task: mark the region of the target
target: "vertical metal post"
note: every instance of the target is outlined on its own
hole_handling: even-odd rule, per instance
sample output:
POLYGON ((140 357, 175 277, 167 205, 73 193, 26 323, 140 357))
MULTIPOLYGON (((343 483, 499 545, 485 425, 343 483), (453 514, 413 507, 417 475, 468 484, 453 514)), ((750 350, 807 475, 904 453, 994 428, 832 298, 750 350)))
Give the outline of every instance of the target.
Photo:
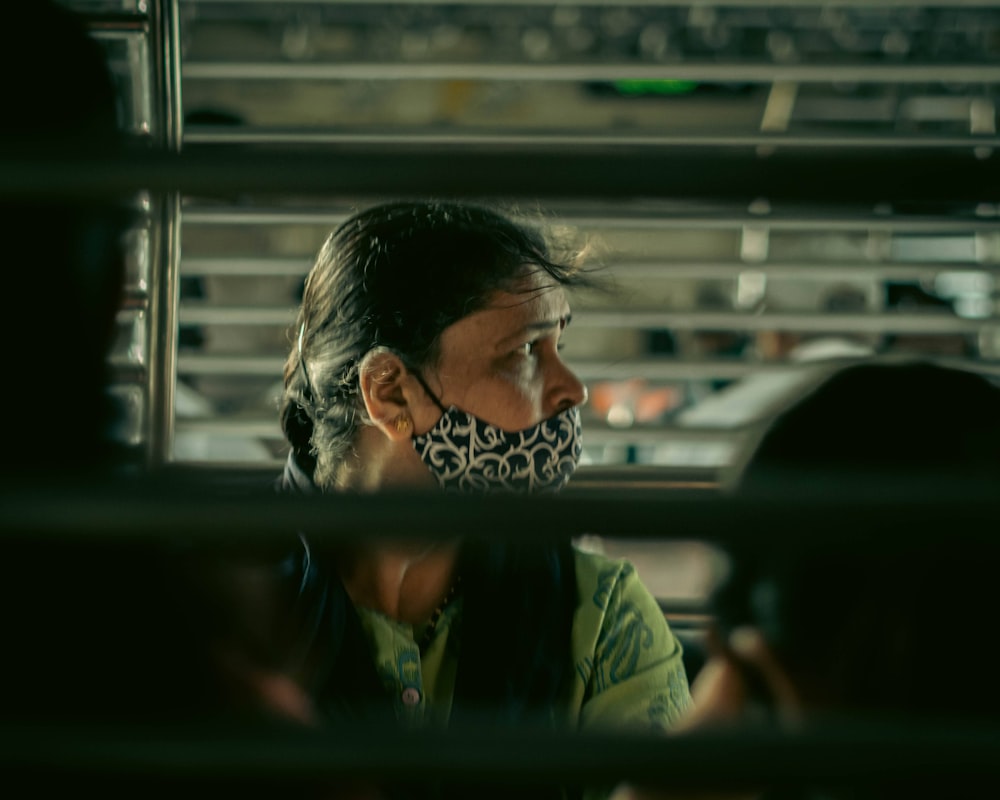
MULTIPOLYGON (((146 428, 148 434, 147 461, 149 466, 156 467, 170 460, 172 453, 177 344, 178 340, 177 311, 179 300, 179 280, 181 201, 179 192, 169 192, 155 198, 155 216, 157 235, 153 244, 148 319, 148 366, 146 428)), ((150 13, 151 51, 153 63, 154 121, 153 139, 157 147, 167 151, 179 151, 181 147, 182 123, 180 71, 180 46, 178 0, 151 0, 150 13)))

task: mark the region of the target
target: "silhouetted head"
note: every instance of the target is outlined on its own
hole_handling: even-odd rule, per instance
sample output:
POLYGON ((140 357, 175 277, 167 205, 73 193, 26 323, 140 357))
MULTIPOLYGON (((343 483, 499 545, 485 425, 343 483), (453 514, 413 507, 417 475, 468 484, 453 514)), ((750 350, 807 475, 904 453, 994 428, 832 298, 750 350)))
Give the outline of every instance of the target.
POLYGON ((915 363, 843 368, 773 422, 749 460, 737 494, 772 504, 774 525, 794 519, 780 543, 768 540, 769 528, 755 541, 754 520, 748 519, 742 545, 732 547, 732 570, 713 600, 723 642, 737 628, 759 636, 757 655, 744 659, 749 673, 764 677, 765 702, 797 703, 806 710, 986 717, 1000 713, 1000 699, 988 660, 955 655, 982 642, 1000 609, 993 586, 1000 563, 1000 552, 987 522, 965 513, 959 521, 948 508, 898 516, 880 512, 875 501, 887 496, 919 503, 940 491, 945 498, 968 487, 990 490, 1000 478, 1000 391, 985 378, 964 371, 915 363), (810 512, 810 501, 827 500, 821 511, 810 512))
POLYGON ((743 470, 739 483, 741 491, 776 491, 784 495, 810 483, 818 485, 827 480, 881 488, 899 481, 931 480, 935 475, 958 480, 979 480, 1000 478, 1000 390, 984 377, 969 372, 919 362, 902 364, 863 364, 839 370, 771 423, 743 470))

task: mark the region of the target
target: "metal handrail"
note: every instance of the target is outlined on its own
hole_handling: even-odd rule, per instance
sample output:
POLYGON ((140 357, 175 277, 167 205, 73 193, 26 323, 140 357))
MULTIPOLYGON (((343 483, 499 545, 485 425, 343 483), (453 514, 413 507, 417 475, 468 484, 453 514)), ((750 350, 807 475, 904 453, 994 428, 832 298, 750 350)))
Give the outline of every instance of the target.
MULTIPOLYGON (((680 208, 657 209, 652 203, 616 204, 599 209, 566 203, 562 198, 546 204, 546 217, 582 228, 643 230, 705 230, 738 229, 747 226, 766 228, 773 231, 857 231, 871 230, 906 233, 967 233, 1000 231, 1000 218, 990 217, 961 218, 923 214, 864 213, 827 210, 812 211, 808 208, 759 214, 748 213, 745 208, 714 211, 686 211, 680 208)), ((254 205, 244 207, 228 206, 214 207, 191 203, 185 207, 185 225, 230 225, 234 226, 313 225, 331 229, 345 220, 349 212, 342 206, 318 207, 285 207, 254 205)))
MULTIPOLYGON (((617 278, 734 278, 749 271, 773 277, 827 280, 874 279, 913 280, 932 279, 940 274, 955 271, 1000 275, 1000 262, 904 262, 864 261, 834 263, 819 261, 814 262, 676 261, 662 259, 636 262, 612 261, 602 265, 602 272, 617 278)), ((219 276, 264 277, 305 277, 313 263, 312 257, 211 256, 207 257, 184 257, 181 262, 181 273, 186 276, 210 277, 219 276)))
MULTIPOLYGON (((619 6, 614 0, 441 0, 437 2, 426 0, 340 0, 341 5, 370 6, 444 5, 451 6, 482 6, 553 7, 568 5, 576 7, 607 6, 619 6)), ((811 8, 823 7, 871 8, 873 0, 775 0, 766 3, 759 0, 726 0, 721 4, 728 8, 762 7, 811 8)), ((232 5, 273 5, 274 0, 180 0, 181 5, 191 6, 232 5)), ((625 7, 690 7, 693 0, 622 0, 620 5, 625 7)), ((996 8, 996 0, 947 0, 947 6, 957 8, 996 8)), ((881 8, 912 8, 916 5, 923 6, 941 5, 941 3, 916 3, 912 0, 878 0, 877 6, 881 8)), ((298 5, 326 4, 330 0, 295 0, 298 5)))
MULTIPOLYGON (((850 332, 873 333, 969 334, 978 332, 986 326, 1000 324, 1000 317, 970 319, 943 313, 835 313, 826 314, 783 312, 759 313, 619 309, 611 310, 578 308, 573 313, 573 329, 625 329, 728 330, 751 331, 772 330, 837 333, 850 332)), ((294 318, 296 308, 289 306, 235 306, 197 305, 192 301, 179 308, 178 320, 181 325, 232 325, 289 326, 294 318)))
POLYGON ((516 130, 486 132, 475 130, 464 132, 416 130, 401 132, 371 131, 345 131, 320 128, 267 128, 253 127, 237 128, 190 125, 185 128, 184 144, 297 145, 324 145, 366 143, 438 146, 471 144, 493 146, 618 146, 625 145, 667 147, 710 146, 714 147, 837 148, 855 147, 893 149, 909 147, 959 148, 980 147, 1000 147, 1000 137, 986 134, 955 135, 890 133, 883 136, 845 132, 836 135, 811 133, 790 134, 782 133, 719 133, 713 130, 695 134, 617 132, 609 134, 551 131, 528 133, 516 130))
POLYGON ((989 84, 1000 83, 1000 67, 995 63, 868 63, 784 64, 753 62, 720 63, 716 61, 665 63, 552 62, 548 63, 420 62, 383 62, 353 61, 315 63, 261 62, 219 62, 190 60, 183 64, 184 81, 214 80, 229 81, 247 80, 264 81, 443 81, 448 80, 520 82, 524 81, 579 82, 661 79, 741 83, 883 83, 904 84, 927 83, 937 84, 958 83, 989 84))

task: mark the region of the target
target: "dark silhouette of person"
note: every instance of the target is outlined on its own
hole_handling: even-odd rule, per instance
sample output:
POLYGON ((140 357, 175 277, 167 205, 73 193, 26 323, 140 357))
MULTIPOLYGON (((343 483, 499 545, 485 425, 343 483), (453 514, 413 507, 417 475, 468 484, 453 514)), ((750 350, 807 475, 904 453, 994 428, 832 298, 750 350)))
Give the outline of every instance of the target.
MULTIPOLYGON (((124 263, 122 237, 132 219, 127 205, 96 194, 90 197, 0 197, 0 231, 8 256, 2 275, 0 335, 5 346, 4 366, 7 376, 0 406, 5 425, 3 472, 8 479, 45 477, 49 480, 71 471, 77 478, 108 462, 112 450, 114 410, 106 390, 108 375, 106 360, 122 298, 124 263)), ((78 16, 44 1, 19 4, 8 19, 9 31, 21 31, 32 40, 32 50, 0 47, 0 79, 6 114, 0 130, 0 146, 10 153, 50 154, 54 160, 71 153, 115 153, 122 145, 115 88, 99 44, 88 36, 78 16)))

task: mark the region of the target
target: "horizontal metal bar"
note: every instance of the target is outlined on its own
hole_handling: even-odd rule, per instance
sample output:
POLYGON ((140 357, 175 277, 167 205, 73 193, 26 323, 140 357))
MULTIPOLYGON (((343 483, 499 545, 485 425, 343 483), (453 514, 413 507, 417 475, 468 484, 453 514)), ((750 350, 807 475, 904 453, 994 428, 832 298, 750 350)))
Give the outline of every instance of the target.
POLYGON ((199 375, 232 375, 261 377, 270 376, 279 380, 286 361, 283 356, 251 356, 239 355, 225 356, 182 352, 177 354, 177 376, 184 377, 199 375))
MULTIPOLYGON (((548 8, 566 5, 576 7, 639 7, 690 8, 694 3, 690 0, 623 0, 619 3, 612 0, 339 0, 338 5, 368 6, 383 7, 417 5, 426 7, 483 6, 503 7, 507 6, 548 8)), ((874 0, 775 0, 765 3, 760 0, 726 0, 715 5, 725 8, 855 8, 872 9, 874 0)), ((957 9, 996 8, 996 0, 932 0, 928 2, 916 2, 912 0, 877 0, 876 8, 928 9, 933 8, 957 9)), ((217 5, 263 5, 274 6, 274 0, 179 0, 180 4, 203 7, 217 5)), ((328 4, 330 0, 295 0, 291 5, 328 4)))
MULTIPOLYGON (((630 359, 612 362, 601 360, 570 360, 569 365, 580 378, 586 381, 625 380, 641 377, 650 381, 699 380, 706 379, 735 379, 762 372, 772 373, 793 371, 802 367, 794 364, 765 364, 741 361, 701 361, 630 359)), ((180 353, 177 360, 177 373, 179 377, 198 376, 244 376, 281 378, 285 359, 281 356, 259 356, 180 353)))
POLYGON ((297 795, 320 779, 338 788, 360 778, 366 785, 406 785, 418 790, 427 785, 466 786, 464 796, 516 794, 525 786, 610 785, 625 780, 645 786, 678 788, 691 794, 708 787, 732 791, 735 785, 821 785, 833 789, 847 785, 892 786, 891 781, 943 780, 961 797, 994 779, 999 735, 994 724, 942 724, 916 712, 909 718, 886 723, 847 718, 819 725, 807 721, 792 735, 772 727, 731 725, 716 733, 672 736, 628 730, 591 733, 539 730, 539 726, 452 726, 450 730, 397 730, 385 726, 332 724, 319 731, 246 725, 225 728, 153 730, 148 726, 71 728, 38 724, 0 728, 0 765, 12 778, 30 776, 47 788, 57 780, 64 786, 106 785, 110 778, 166 780, 174 791, 183 790, 185 780, 204 790, 204 781, 265 781, 272 791, 297 795))
POLYGON ((218 376, 271 376, 277 380, 281 377, 285 359, 280 356, 258 356, 236 355, 229 356, 185 353, 181 352, 177 356, 176 367, 177 375, 181 377, 211 375, 218 376))
MULTIPOLYGON (((955 271, 1000 275, 1000 263, 963 262, 919 263, 890 263, 871 261, 833 263, 819 262, 775 263, 672 261, 662 260, 643 262, 622 262, 608 261, 602 268, 602 273, 619 278, 667 278, 686 277, 712 279, 734 278, 748 272, 760 273, 769 277, 827 280, 878 279, 909 280, 932 279, 940 274, 955 271)), ((215 277, 304 277, 312 266, 312 258, 220 257, 190 257, 182 259, 180 268, 182 276, 215 277)))
POLYGON ((182 325, 240 325, 263 326, 290 326, 294 320, 296 312, 295 307, 212 306, 204 305, 181 304, 178 313, 178 322, 182 325))
MULTIPOLYGON (((546 205, 546 219, 567 223, 580 228, 656 230, 732 230, 750 226, 786 231, 877 231, 891 233, 970 233, 1000 230, 1000 218, 961 218, 921 215, 811 213, 805 208, 796 216, 781 214, 756 215, 734 210, 729 213, 695 214, 675 210, 658 213, 641 204, 609 206, 598 213, 595 209, 580 210, 556 204, 546 205)), ((192 206, 184 212, 184 225, 252 226, 313 225, 333 229, 347 218, 347 213, 319 208, 212 207, 192 206)))
MULTIPOLYGON (((980 203, 1000 200, 1000 155, 979 159, 970 154, 926 150, 822 152, 781 152, 765 157, 723 148, 519 148, 343 146, 316 152, 303 149, 263 152, 241 150, 219 145, 190 148, 179 154, 163 152, 81 157, 65 150, 51 155, 0 153, 0 196, 43 197, 55 195, 92 197, 97 192, 120 194, 142 188, 152 191, 176 190, 209 198, 252 192, 365 198, 446 196, 524 198, 660 198, 738 201, 747 205, 764 196, 772 203, 809 203, 829 208, 842 204, 906 203, 908 208, 923 203, 980 203)), ((964 223, 974 229, 1000 226, 995 218, 989 223, 964 223)))
POLYGON ((349 211, 318 208, 287 208, 275 207, 269 208, 256 206, 240 207, 224 206, 226 207, 204 206, 193 204, 183 208, 183 222, 185 226, 205 225, 232 226, 311 225, 332 229, 348 218, 349 211))
MULTIPOLYGON (((571 484, 562 490, 564 495, 571 497, 579 493, 592 496, 596 492, 669 491, 675 493, 691 491, 706 492, 717 491, 720 487, 717 469, 698 465, 676 466, 627 465, 616 467, 603 465, 581 464, 574 474, 571 484)), ((251 462, 187 461, 175 457, 164 469, 169 473, 183 475, 204 485, 222 487, 266 486, 280 475, 285 463, 283 458, 264 459, 251 462)), ((661 605, 676 606, 677 598, 661 599, 661 605)))
POLYGON ((208 481, 158 483, 155 479, 103 487, 98 483, 31 487, 22 483, 1 491, 0 528, 9 542, 11 535, 135 541, 183 536, 185 542, 227 540, 241 548, 256 540, 286 540, 290 531, 305 530, 323 543, 350 542, 358 536, 427 539, 449 538, 459 531, 465 537, 499 541, 554 542, 585 533, 615 539, 684 540, 750 543, 756 548, 802 543, 802 530, 808 530, 810 546, 823 542, 845 547, 861 541, 870 548, 872 531, 887 545, 906 547, 921 541, 975 542, 999 550, 1000 509, 994 480, 983 484, 943 473, 905 480, 887 472, 876 484, 833 470, 822 475, 817 467, 813 482, 802 480, 795 495, 719 496, 704 493, 631 497, 612 493, 518 496, 507 495, 465 496, 403 490, 372 495, 346 493, 310 496, 245 493, 228 498, 208 481), (406 526, 398 525, 401 509, 405 509, 406 526))
POLYGON ((1000 219, 988 218, 959 218, 919 215, 908 216, 887 214, 854 215, 814 214, 805 209, 797 216, 744 214, 740 215, 686 215, 681 213, 659 216, 613 216, 613 211, 607 216, 588 217, 583 215, 567 217, 566 221, 581 228, 593 229, 678 230, 728 230, 752 227, 783 231, 801 231, 805 232, 834 231, 842 232, 875 231, 890 233, 950 234, 1000 230, 1000 219))
POLYGON ((777 312, 761 314, 718 312, 639 311, 633 310, 609 311, 584 309, 574 311, 573 324, 575 328, 626 329, 709 329, 750 331, 773 330, 812 332, 917 333, 935 334, 956 333, 973 333, 1000 321, 995 319, 981 320, 966 319, 943 314, 907 314, 885 313, 819 315, 808 313, 777 312))
POLYGON ((788 263, 762 262, 672 262, 664 260, 655 262, 636 262, 618 263, 611 261, 601 270, 614 278, 647 279, 685 277, 711 279, 736 278, 746 273, 758 273, 771 278, 813 279, 819 281, 850 280, 926 280, 951 272, 973 273, 1000 275, 1000 263, 969 262, 911 263, 890 263, 875 261, 866 261, 831 263, 821 261, 788 263))
MULTIPOLYGON (((759 372, 785 372, 797 369, 797 365, 787 364, 774 365, 740 361, 700 361, 633 359, 611 362, 604 360, 571 360, 568 365, 584 381, 625 380, 641 377, 650 381, 696 380, 709 379, 735 379, 759 372)), ((281 356, 212 355, 208 354, 180 353, 177 360, 177 373, 179 377, 200 376, 244 376, 281 378, 285 359, 281 356)))
MULTIPOLYGON (((193 276, 211 277, 226 276, 257 277, 271 276, 280 277, 290 277, 305 276, 312 265, 312 258, 210 257, 182 257, 180 264, 181 275, 186 277, 193 276)), ((189 218, 185 217, 185 223, 190 224, 189 218)))
POLYGON ((175 421, 175 433, 209 435, 217 437, 242 438, 282 439, 283 435, 276 415, 272 417, 258 417, 246 418, 208 417, 200 418, 178 417, 175 421))
POLYGON ((0 727, 0 764, 10 777, 32 775, 45 787, 56 781, 84 786, 95 779, 104 786, 110 777, 169 781, 174 792, 192 780, 202 790, 206 780, 266 781, 272 791, 296 794, 319 779, 339 788, 344 779, 421 788, 426 784, 466 786, 464 796, 516 794, 526 785, 611 785, 622 780, 698 793, 696 787, 733 789, 734 780, 757 786, 776 780, 783 786, 814 782, 833 788, 846 785, 883 786, 892 779, 911 782, 948 776, 948 784, 960 796, 996 777, 997 724, 942 724, 916 712, 910 718, 885 722, 846 718, 820 725, 807 721, 792 735, 773 726, 732 725, 712 734, 662 736, 660 732, 604 731, 597 733, 540 730, 538 726, 456 725, 447 730, 400 730, 386 726, 331 724, 319 731, 247 725, 215 729, 172 728, 155 731, 149 726, 62 727, 40 724, 0 727))
MULTIPOLYGON (((569 365, 580 379, 588 382, 603 381, 621 381, 639 378, 651 382, 664 382, 719 379, 734 380, 757 374, 784 374, 801 371, 804 364, 797 362, 757 362, 749 360, 708 360, 628 358, 611 361, 604 359, 569 359, 569 365)), ((243 376, 280 378, 284 365, 284 356, 259 356, 180 353, 177 360, 177 374, 181 377, 210 375, 217 376, 243 376)), ((927 358, 936 362, 953 368, 974 371, 985 375, 1000 376, 1000 362, 966 359, 927 358)), ((846 365, 856 360, 838 359, 837 364, 846 365)))
POLYGON ((726 361, 667 359, 631 359, 612 362, 597 360, 581 360, 569 359, 568 364, 581 380, 588 382, 633 380, 637 378, 651 382, 668 382, 686 380, 709 380, 718 379, 735 380, 755 374, 780 374, 803 370, 801 365, 788 363, 764 364, 759 362, 732 360, 726 361))
POLYGON ((192 125, 185 128, 184 144, 299 145, 322 145, 358 143, 388 145, 398 144, 436 146, 471 144, 494 146, 607 146, 630 145, 664 147, 712 146, 717 147, 845 148, 856 147, 892 149, 910 147, 958 148, 1000 147, 1000 137, 992 135, 964 136, 929 134, 902 135, 894 133, 882 136, 871 134, 760 134, 703 132, 696 134, 641 134, 622 132, 603 134, 572 132, 527 133, 502 131, 487 133, 471 131, 461 133, 432 131, 386 132, 349 132, 312 128, 222 128, 192 125))
MULTIPOLYGON (((760 362, 748 360, 631 359, 612 362, 591 359, 585 360, 570 359, 569 365, 581 380, 588 382, 603 381, 620 381, 638 378, 651 382, 668 382, 690 380, 737 380, 753 375, 777 375, 801 372, 822 362, 760 362)), ((927 356, 925 360, 956 369, 962 369, 989 376, 1000 376, 1000 362, 957 358, 947 358, 927 356)), ((865 363, 873 359, 838 358, 834 361, 823 362, 841 367, 856 363, 865 363)), ((882 356, 875 360, 892 361, 891 357, 882 356)))
MULTIPOLYGON (((562 492, 585 491, 619 488, 658 487, 662 488, 708 490, 719 489, 712 470, 707 468, 633 464, 623 465, 581 464, 574 474, 572 481, 562 492)), ((284 458, 251 462, 244 462, 223 466, 210 462, 173 462, 164 469, 170 475, 177 475, 201 485, 222 488, 228 487, 265 486, 280 473, 284 463, 284 458)))
POLYGON ((727 463, 743 445, 746 440, 746 434, 742 431, 734 429, 684 428, 673 426, 654 427, 640 426, 624 428, 614 428, 589 421, 584 427, 584 441, 585 445, 610 446, 656 446, 661 445, 708 446, 724 445, 729 456, 719 460, 727 463))
POLYGON ((218 81, 254 80, 259 81, 438 81, 457 80, 518 82, 527 81, 580 82, 663 79, 739 83, 770 83, 778 81, 800 83, 929 83, 933 84, 964 83, 981 84, 1000 83, 1000 65, 990 62, 970 64, 956 63, 840 63, 814 64, 720 63, 716 61, 669 63, 533 63, 513 62, 509 63, 333 62, 320 63, 187 61, 182 64, 182 76, 185 81, 213 80, 218 81))
MULTIPOLYGON (((744 331, 777 330, 812 332, 917 333, 937 334, 952 333, 973 333, 1000 322, 1000 318, 970 319, 935 313, 902 313, 826 314, 783 312, 763 313, 677 311, 624 309, 606 310, 579 308, 574 312, 573 329, 616 329, 739 330, 744 331)), ((296 309, 289 307, 216 306, 195 306, 190 304, 179 307, 179 322, 188 325, 255 325, 286 326, 292 323, 296 309)))

